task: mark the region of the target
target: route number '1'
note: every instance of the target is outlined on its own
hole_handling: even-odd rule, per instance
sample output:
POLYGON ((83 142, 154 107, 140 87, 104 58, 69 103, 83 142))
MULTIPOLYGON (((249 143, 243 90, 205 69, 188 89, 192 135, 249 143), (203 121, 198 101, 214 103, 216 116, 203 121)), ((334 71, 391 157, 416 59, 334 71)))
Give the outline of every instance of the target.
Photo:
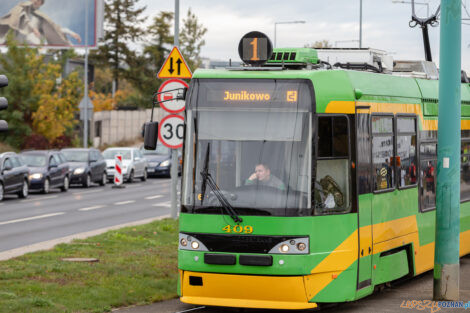
POLYGON ((160 141, 167 147, 172 149, 176 149, 182 147, 184 134, 184 120, 182 116, 176 115, 169 115, 162 119, 159 124, 159 128, 158 135, 160 141))
POLYGON ((272 53, 272 44, 268 37, 264 34, 260 32, 254 31, 244 35, 240 41, 238 49, 239 50, 239 54, 244 63, 255 66, 259 66, 265 63, 271 57, 272 53))
POLYGON ((249 44, 253 46, 253 51, 252 58, 249 60, 254 61, 259 61, 258 54, 258 38, 253 38, 252 42, 249 44))

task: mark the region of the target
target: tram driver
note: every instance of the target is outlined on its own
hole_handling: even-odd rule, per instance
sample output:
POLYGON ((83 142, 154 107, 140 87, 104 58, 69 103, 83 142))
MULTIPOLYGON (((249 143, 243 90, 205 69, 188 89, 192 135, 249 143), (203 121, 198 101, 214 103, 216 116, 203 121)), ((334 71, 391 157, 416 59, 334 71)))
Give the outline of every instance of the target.
POLYGON ((265 164, 261 163, 256 165, 254 173, 246 180, 245 185, 252 185, 256 184, 276 188, 280 190, 284 191, 286 188, 284 184, 280 179, 275 176, 271 174, 270 168, 265 164))

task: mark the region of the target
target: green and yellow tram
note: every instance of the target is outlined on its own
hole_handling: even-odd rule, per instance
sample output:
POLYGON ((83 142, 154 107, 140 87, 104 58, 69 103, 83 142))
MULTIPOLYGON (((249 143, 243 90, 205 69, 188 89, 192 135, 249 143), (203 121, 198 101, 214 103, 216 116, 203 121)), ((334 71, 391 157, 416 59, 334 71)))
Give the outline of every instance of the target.
MULTIPOLYGON (((184 161, 183 165, 178 264, 180 275, 178 291, 182 302, 203 305, 254 308, 293 309, 315 308, 324 303, 351 301, 370 295, 376 287, 391 281, 420 274, 433 268, 434 258, 437 137, 438 80, 371 72, 368 66, 365 70, 317 69, 319 62, 315 49, 275 49, 268 68, 261 67, 197 70, 192 79, 186 102, 184 161)), ((470 126, 470 84, 462 83, 462 145, 460 255, 470 254, 470 126)))

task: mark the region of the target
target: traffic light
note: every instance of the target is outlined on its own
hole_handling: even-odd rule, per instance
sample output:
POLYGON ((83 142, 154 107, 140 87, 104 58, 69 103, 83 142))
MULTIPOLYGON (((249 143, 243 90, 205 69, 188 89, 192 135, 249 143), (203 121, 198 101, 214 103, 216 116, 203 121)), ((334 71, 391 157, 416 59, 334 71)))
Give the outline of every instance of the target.
MULTIPOLYGON (((4 97, 0 97, 0 110, 4 110, 8 108, 8 102, 6 98, 4 97)), ((0 88, 8 86, 8 78, 4 75, 0 75, 0 88)), ((0 132, 7 131, 8 129, 8 123, 4 120, 0 120, 0 132)))

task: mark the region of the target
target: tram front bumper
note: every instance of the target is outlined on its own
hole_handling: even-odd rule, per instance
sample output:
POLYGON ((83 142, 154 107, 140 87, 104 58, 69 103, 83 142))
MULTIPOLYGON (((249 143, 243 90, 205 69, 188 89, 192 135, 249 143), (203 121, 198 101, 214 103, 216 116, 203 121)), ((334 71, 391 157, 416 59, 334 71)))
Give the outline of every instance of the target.
POLYGON ((269 276, 247 275, 239 275, 182 271, 180 269, 181 295, 181 301, 189 304, 232 307, 274 309, 303 309, 316 308, 318 304, 308 302, 304 280, 304 276, 269 276))

